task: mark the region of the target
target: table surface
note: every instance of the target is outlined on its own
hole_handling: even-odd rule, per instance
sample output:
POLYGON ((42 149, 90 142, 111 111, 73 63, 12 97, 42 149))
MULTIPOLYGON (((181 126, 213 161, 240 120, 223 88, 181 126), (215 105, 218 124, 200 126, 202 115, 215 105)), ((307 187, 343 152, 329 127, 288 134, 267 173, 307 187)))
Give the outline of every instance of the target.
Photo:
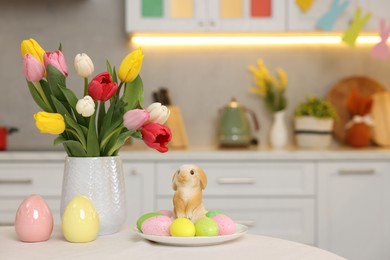
POLYGON ((51 237, 48 241, 36 243, 26 243, 18 241, 14 228, 15 227, 0 227, 0 260, 17 259, 81 259, 85 260, 90 259, 96 260, 101 259, 141 259, 145 260, 152 259, 164 260, 181 259, 186 260, 197 259, 220 259, 224 260, 233 259, 261 259, 272 260, 276 259, 297 260, 342 260, 343 258, 334 254, 318 248, 298 243, 280 239, 263 236, 248 234, 231 241, 216 245, 196 247, 179 247, 159 244, 145 240, 140 237, 128 226, 116 234, 104 236, 99 236, 95 241, 88 243, 72 243, 68 242, 63 238, 60 226, 55 226, 51 237))

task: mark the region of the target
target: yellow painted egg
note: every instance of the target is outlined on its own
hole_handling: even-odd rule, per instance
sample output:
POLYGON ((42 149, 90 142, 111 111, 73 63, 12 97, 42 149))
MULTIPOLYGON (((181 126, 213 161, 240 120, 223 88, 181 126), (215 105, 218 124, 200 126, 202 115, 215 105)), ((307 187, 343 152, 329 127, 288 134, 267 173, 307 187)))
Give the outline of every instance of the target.
POLYGON ((186 218, 176 218, 172 223, 170 227, 170 232, 171 236, 188 237, 195 236, 196 231, 195 226, 192 222, 192 221, 186 218))
POLYGON ((99 217, 96 209, 94 205, 86 196, 78 195, 73 198, 68 204, 65 209, 62 218, 62 228, 63 234, 66 240, 70 242, 81 243, 86 242, 90 242, 96 239, 99 229, 99 217))

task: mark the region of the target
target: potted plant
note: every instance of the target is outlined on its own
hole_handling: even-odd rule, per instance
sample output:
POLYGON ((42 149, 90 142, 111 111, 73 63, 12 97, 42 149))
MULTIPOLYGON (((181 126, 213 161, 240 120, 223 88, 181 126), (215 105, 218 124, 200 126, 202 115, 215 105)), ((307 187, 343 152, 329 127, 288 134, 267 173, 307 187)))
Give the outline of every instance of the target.
POLYGON ((306 148, 325 148, 329 146, 331 142, 332 131, 335 118, 337 117, 336 111, 332 104, 326 100, 315 97, 308 97, 305 102, 301 103, 296 107, 294 115, 295 131, 296 142, 299 147, 306 148))

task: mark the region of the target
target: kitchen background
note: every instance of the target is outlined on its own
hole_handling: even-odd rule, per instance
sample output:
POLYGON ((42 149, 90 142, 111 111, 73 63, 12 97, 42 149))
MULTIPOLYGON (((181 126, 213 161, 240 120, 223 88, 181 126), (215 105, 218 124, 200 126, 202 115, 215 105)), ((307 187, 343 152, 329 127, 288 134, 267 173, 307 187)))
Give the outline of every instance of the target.
MULTIPOLYGON (((257 58, 263 58, 268 68, 276 70, 277 66, 284 68, 290 78, 287 91, 288 105, 286 120, 292 132, 292 119, 294 107, 308 95, 324 97, 333 85, 343 78, 352 75, 366 75, 382 83, 386 89, 390 90, 390 62, 372 59, 369 55, 372 46, 359 46, 352 49, 341 44, 334 46, 319 45, 311 46, 243 46, 188 47, 143 47, 145 58, 141 73, 145 89, 145 106, 152 102, 152 92, 161 86, 168 87, 174 104, 181 108, 190 144, 194 146, 207 146, 216 144, 216 130, 218 119, 218 110, 222 107, 234 96, 242 103, 256 112, 261 124, 261 130, 258 134, 261 145, 267 145, 267 137, 271 121, 271 117, 260 98, 248 92, 253 79, 247 69, 249 64, 256 64, 257 58)), ((0 99, 0 125, 17 127, 20 131, 8 138, 8 146, 10 150, 63 149, 52 145, 52 136, 40 134, 34 125, 33 114, 40 110, 30 96, 21 68, 20 42, 31 37, 35 38, 44 49, 53 51, 62 43, 64 52, 69 68, 68 86, 81 95, 83 80, 75 75, 73 64, 74 56, 78 53, 85 52, 91 57, 95 65, 95 75, 105 70, 105 60, 109 59, 111 63, 118 66, 122 59, 132 48, 129 44, 129 37, 125 30, 125 0, 108 1, 104 0, 15 0, 0 2, 0 44, 2 52, 0 63, 1 94, 0 99)))

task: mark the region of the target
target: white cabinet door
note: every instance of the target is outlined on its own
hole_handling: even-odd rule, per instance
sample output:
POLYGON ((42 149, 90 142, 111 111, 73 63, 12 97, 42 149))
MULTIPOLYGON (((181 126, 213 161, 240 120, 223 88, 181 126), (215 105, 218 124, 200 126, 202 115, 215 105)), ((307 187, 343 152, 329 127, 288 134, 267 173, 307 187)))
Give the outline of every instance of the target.
POLYGON ((142 214, 153 211, 155 202, 154 171, 154 163, 137 163, 124 161, 123 164, 126 186, 127 216, 127 224, 135 225, 136 221, 142 214))
POLYGON ((175 32, 200 31, 205 31, 206 23, 205 24, 207 13, 206 2, 207 0, 160 0, 155 1, 147 0, 126 0, 126 32, 175 32))
POLYGON ((390 259, 390 227, 390 163, 377 162, 357 162, 345 163, 325 162, 319 163, 318 174, 318 246, 350 259, 359 260, 375 259, 380 260, 390 259))
MULTIPOLYGON (((362 0, 358 1, 349 1, 349 4, 347 8, 336 17, 332 31, 344 32, 350 25, 354 17, 355 12, 359 6, 362 10, 361 17, 370 12, 372 15, 371 19, 366 23, 362 31, 369 32, 377 32, 379 28, 379 19, 382 17, 389 21, 390 15, 388 11, 390 7, 390 1, 374 0, 362 0)), ((328 0, 314 1, 310 8, 307 12, 302 12, 294 0, 287 0, 287 15, 288 19, 287 24, 287 30, 295 32, 306 31, 317 31, 316 24, 319 19, 329 10, 334 0, 328 0)), ((339 3, 342 3, 347 0, 340 0, 339 3)))

